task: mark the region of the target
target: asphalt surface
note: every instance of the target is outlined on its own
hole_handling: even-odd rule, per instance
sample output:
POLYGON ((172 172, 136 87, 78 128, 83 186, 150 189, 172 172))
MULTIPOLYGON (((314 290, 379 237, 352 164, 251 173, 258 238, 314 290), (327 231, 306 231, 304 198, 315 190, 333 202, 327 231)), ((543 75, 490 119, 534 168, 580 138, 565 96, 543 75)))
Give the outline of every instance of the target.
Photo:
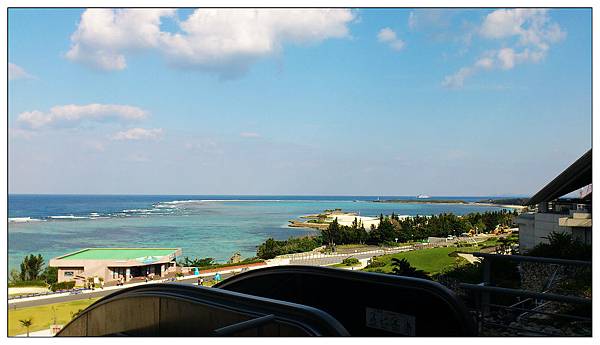
MULTIPOLYGON (((81 293, 56 297, 50 297, 42 299, 28 300, 18 301, 20 300, 12 301, 8 304, 8 309, 11 310, 44 305, 67 302, 95 298, 103 297, 115 292, 122 290, 120 289, 113 289, 107 290, 97 289, 92 292, 81 293)), ((164 284, 174 283, 197 284, 198 279, 195 277, 171 282, 165 282, 164 284)), ((225 279, 233 275, 233 273, 221 273, 221 278, 225 279)), ((204 277, 204 282, 208 282, 213 280, 213 276, 209 277, 204 277)), ((128 287, 125 284, 124 288, 128 287)))
POLYGON ((19 301, 11 301, 8 305, 8 309, 11 310, 23 308, 43 305, 50 304, 67 302, 86 299, 101 297, 108 295, 119 290, 105 290, 99 289, 92 292, 61 296, 57 297, 50 297, 42 299, 19 301))

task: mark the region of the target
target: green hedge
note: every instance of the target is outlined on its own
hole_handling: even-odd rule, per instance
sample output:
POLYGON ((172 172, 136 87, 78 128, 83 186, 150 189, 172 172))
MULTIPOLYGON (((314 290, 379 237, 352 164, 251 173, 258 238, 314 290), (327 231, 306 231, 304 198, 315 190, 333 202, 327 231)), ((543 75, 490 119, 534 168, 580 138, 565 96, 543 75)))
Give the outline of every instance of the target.
POLYGON ((219 268, 223 268, 227 267, 243 265, 257 263, 264 262, 264 260, 260 259, 247 259, 237 263, 233 263, 221 264, 213 265, 198 267, 199 270, 203 270, 219 268))
POLYGON ((73 289, 75 285, 75 281, 64 281, 66 282, 55 283, 51 285, 51 289, 52 291, 65 290, 73 289))
POLYGON ((37 280, 35 281, 23 281, 13 282, 8 284, 8 287, 47 287, 47 285, 45 281, 37 280))
POLYGON ((360 261, 356 258, 347 258, 343 260, 342 263, 343 264, 347 266, 352 266, 360 264, 360 261))
POLYGON ((365 268, 377 268, 386 266, 386 263, 380 260, 379 260, 375 257, 374 256, 371 260, 371 261, 367 267, 365 268))

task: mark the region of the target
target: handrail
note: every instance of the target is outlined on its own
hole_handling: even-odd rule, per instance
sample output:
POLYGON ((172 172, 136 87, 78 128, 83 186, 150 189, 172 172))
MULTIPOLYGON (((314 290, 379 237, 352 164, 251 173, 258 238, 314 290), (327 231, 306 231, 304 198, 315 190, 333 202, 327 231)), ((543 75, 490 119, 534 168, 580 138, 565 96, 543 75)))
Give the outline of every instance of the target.
POLYGON ((242 331, 254 328, 256 328, 273 321, 276 317, 272 314, 271 314, 234 324, 217 329, 214 332, 215 335, 220 336, 226 336, 242 331))
MULTIPOLYGON (((72 324, 76 330, 79 320, 87 325, 88 316, 92 318, 95 309, 111 303, 125 300, 129 298, 150 297, 159 298, 159 304, 164 299, 181 301, 208 308, 214 308, 228 312, 245 315, 251 318, 261 318, 266 315, 273 315, 277 322, 292 325, 309 335, 341 336, 348 335, 346 329, 336 320, 327 313, 319 309, 294 303, 249 295, 237 292, 174 283, 176 284, 151 284, 131 287, 116 292, 100 299, 87 308, 63 328, 57 335, 61 336, 71 334, 67 331, 72 324)), ((164 310, 160 308, 153 310, 158 316, 149 327, 153 329, 150 333, 154 332, 163 335, 164 331, 169 332, 168 326, 159 321, 164 310)), ((192 327, 190 331, 197 336, 192 327)), ((178 316, 169 315, 171 319, 178 316)), ((128 331, 118 331, 126 334, 128 331)))
POLYGON ((492 260, 502 260, 522 262, 531 262, 540 263, 555 264, 570 265, 589 266, 593 265, 591 261, 560 259, 554 258, 536 257, 517 255, 504 255, 476 252, 471 254, 476 257, 488 258, 492 260))
MULTIPOLYGON (((324 267, 292 265, 265 268, 240 274, 223 281, 213 287, 302 304, 311 306, 328 312, 350 331, 352 335, 366 336, 379 335, 391 335, 383 331, 373 331, 373 326, 364 323, 365 310, 374 308, 388 315, 398 315, 399 320, 406 321, 414 317, 417 323, 421 325, 429 323, 433 319, 445 319, 446 324, 455 324, 455 326, 433 328, 417 327, 417 336, 461 335, 465 336, 477 334, 471 316, 463 303, 454 292, 438 283, 423 279, 377 273, 343 270, 324 267), (435 310, 444 310, 436 314, 435 310)), ((396 333, 410 335, 401 331, 396 333)))
POLYGON ((552 293, 542 293, 526 290, 514 289, 491 286, 484 286, 476 284, 460 283, 459 286, 466 289, 485 292, 492 292, 501 294, 517 296, 524 297, 528 297, 546 300, 557 301, 562 302, 584 304, 591 304, 592 300, 591 299, 574 296, 570 296, 560 295, 552 293))

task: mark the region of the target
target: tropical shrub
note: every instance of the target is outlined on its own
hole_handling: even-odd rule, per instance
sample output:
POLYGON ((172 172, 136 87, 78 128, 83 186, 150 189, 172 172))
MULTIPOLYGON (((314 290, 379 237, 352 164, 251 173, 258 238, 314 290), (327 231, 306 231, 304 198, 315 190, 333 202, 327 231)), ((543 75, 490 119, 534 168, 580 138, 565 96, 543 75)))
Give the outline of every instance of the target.
POLYGON ((366 268, 368 269, 373 268, 378 268, 386 266, 385 262, 382 261, 377 259, 377 257, 373 257, 370 261, 366 268))
POLYGON ((586 245, 579 241, 573 238, 571 234, 552 232, 547 238, 549 243, 539 243, 525 254, 530 256, 554 258, 578 260, 592 260, 592 249, 591 245, 586 245))
POLYGON ((352 266, 357 265, 361 262, 356 258, 347 258, 343 260, 342 263, 343 264, 347 266, 352 266))
POLYGON ((75 281, 66 281, 62 282, 59 282, 52 284, 50 289, 53 291, 65 290, 69 290, 74 288, 75 284, 75 281))
POLYGON ((32 281, 20 281, 10 282, 7 287, 46 287, 47 285, 45 281, 39 280, 36 280, 32 281))
POLYGON ((417 269, 410 264, 406 258, 399 259, 397 258, 392 258, 392 268, 393 266, 392 273, 395 275, 412 277, 431 280, 429 276, 425 271, 417 269))
POLYGON ((278 241, 271 238, 267 239, 263 244, 259 245, 257 252, 257 257, 261 259, 271 259, 279 255, 298 253, 311 251, 321 246, 321 240, 317 237, 307 237, 293 238, 282 241, 278 241))

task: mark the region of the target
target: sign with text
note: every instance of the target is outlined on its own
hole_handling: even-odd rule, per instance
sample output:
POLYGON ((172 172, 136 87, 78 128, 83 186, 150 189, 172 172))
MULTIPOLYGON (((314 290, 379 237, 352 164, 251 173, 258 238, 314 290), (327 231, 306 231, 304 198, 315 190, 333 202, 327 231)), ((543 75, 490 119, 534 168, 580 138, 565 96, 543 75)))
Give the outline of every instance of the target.
POLYGON ((390 332, 408 336, 415 336, 415 316, 373 308, 366 307, 366 326, 371 328, 383 330, 390 332))

